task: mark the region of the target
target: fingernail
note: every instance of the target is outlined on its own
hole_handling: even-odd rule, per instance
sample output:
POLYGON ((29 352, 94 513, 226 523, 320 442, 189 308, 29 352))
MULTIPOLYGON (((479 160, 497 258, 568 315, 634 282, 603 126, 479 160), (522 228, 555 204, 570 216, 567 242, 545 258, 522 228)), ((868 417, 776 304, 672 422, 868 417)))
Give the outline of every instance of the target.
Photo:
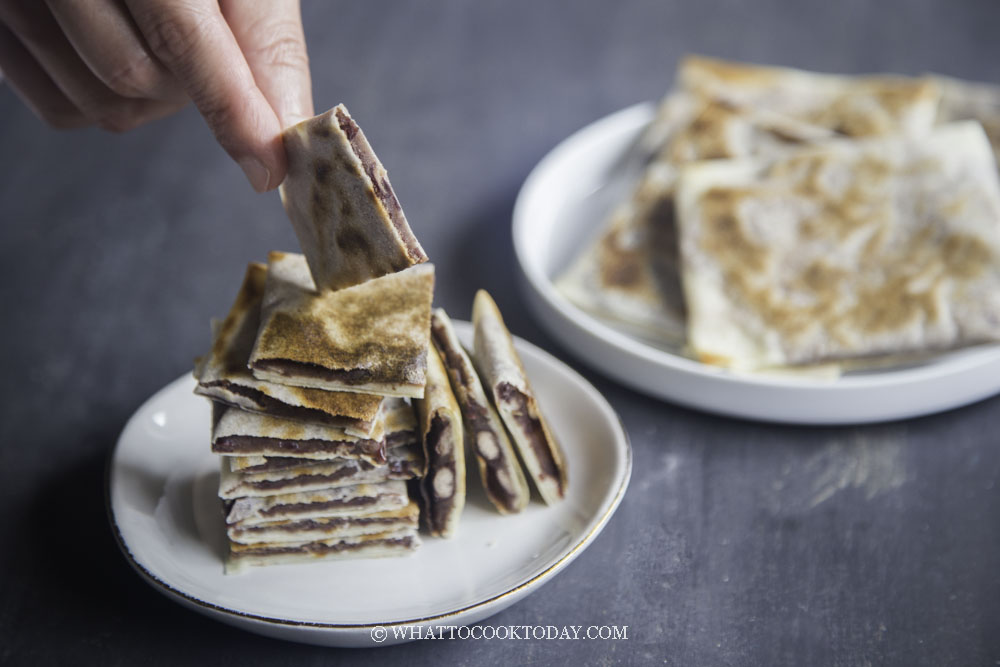
POLYGON ((240 160, 238 162, 252 186, 258 192, 264 192, 268 189, 270 178, 270 172, 261 161, 252 157, 248 157, 240 160))

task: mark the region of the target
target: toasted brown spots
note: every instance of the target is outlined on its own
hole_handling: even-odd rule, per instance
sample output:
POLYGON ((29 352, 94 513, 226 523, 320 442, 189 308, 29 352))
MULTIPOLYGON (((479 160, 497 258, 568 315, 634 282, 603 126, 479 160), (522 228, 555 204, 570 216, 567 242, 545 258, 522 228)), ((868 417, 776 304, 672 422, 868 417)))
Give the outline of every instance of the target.
POLYGON ((608 286, 627 288, 635 286, 641 282, 646 266, 646 253, 640 248, 625 248, 620 235, 617 230, 602 239, 600 247, 601 257, 599 263, 601 274, 601 281, 608 286))
POLYGON ((995 260, 989 248, 980 240, 964 234, 955 234, 947 237, 942 245, 941 254, 947 273, 960 279, 971 279, 980 275, 995 260))
POLYGON ((317 158, 313 164, 315 180, 319 183, 324 185, 328 183, 330 179, 332 170, 332 166, 329 160, 317 158))
MULTIPOLYGON (((940 289, 944 279, 969 280, 981 275, 994 259, 989 247, 980 240, 962 233, 945 233, 934 224, 892 239, 891 201, 885 194, 885 181, 893 175, 894 166, 883 160, 869 156, 849 163, 849 179, 828 178, 826 160, 815 155, 785 160, 767 176, 785 184, 770 193, 765 185, 754 191, 713 187, 702 195, 701 248, 719 264, 726 290, 734 304, 756 314, 764 324, 793 340, 820 328, 845 346, 847 333, 885 334, 918 323, 930 323, 940 320, 940 289), (752 199, 758 203, 773 198, 779 202, 806 201, 816 212, 800 219, 798 231, 803 239, 836 248, 858 231, 865 234, 850 270, 820 258, 794 270, 794 256, 783 257, 778 286, 768 272, 773 269, 767 248, 749 234, 743 201, 752 199), (837 190, 828 184, 845 181, 837 190)), ((912 202, 923 217, 928 202, 912 202)))
POLYGON ((681 67, 688 68, 702 69, 723 82, 731 84, 753 84, 758 85, 769 84, 776 81, 781 70, 777 68, 724 61, 700 57, 687 57, 681 67))
POLYGON ((313 188, 310 194, 311 215, 318 216, 325 216, 328 208, 326 200, 320 190, 313 188))
POLYGON ((736 189, 712 188, 704 194, 701 201, 704 224, 701 237, 704 250, 717 259, 729 270, 739 273, 744 271, 761 272, 767 267, 769 253, 768 249, 750 237, 742 222, 738 209, 739 203, 746 193, 736 189))
POLYGON ((669 150, 672 158, 675 162, 682 162, 701 159, 713 159, 733 157, 727 129, 737 116, 729 105, 712 101, 705 104, 691 123, 677 134, 671 142, 669 150))
POLYGON ((353 226, 345 223, 339 226, 336 231, 335 237, 335 241, 337 245, 346 256, 353 257, 364 258, 363 261, 369 264, 376 264, 378 259, 374 256, 369 237, 360 230, 353 226))
POLYGON ((311 135, 325 139, 332 137, 332 129, 328 124, 314 123, 309 126, 311 135))
POLYGON ((324 369, 344 370, 358 373, 351 383, 414 381, 422 385, 422 371, 426 363, 426 349, 430 326, 430 306, 433 290, 433 271, 423 271, 417 274, 391 274, 357 287, 307 296, 302 306, 291 312, 277 311, 268 319, 258 338, 255 365, 268 366, 270 362, 290 361, 296 364, 293 372, 310 374, 310 365, 320 376, 324 369))
POLYGON ((264 265, 252 262, 248 267, 242 284, 236 299, 213 341, 212 350, 212 357, 220 362, 225 371, 246 370, 246 351, 234 343, 234 337, 238 335, 247 317, 257 318, 268 269, 264 265))

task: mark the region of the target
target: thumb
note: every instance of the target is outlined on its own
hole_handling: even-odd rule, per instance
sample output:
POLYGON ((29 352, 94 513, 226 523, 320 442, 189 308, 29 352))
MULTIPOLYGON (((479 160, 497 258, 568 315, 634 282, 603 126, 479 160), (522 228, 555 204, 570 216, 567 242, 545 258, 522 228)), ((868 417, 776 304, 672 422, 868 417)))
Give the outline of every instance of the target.
POLYGON ((220 6, 252 72, 257 86, 265 96, 284 128, 314 115, 308 57, 301 18, 299 0, 221 0, 220 6))

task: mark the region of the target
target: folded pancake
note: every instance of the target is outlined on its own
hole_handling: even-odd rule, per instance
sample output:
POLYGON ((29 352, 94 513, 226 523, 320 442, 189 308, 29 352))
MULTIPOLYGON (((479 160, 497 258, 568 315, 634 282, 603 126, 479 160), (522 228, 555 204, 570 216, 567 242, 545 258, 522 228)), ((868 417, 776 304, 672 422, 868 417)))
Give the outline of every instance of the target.
POLYGON ((375 393, 383 395, 419 397, 423 392, 434 281, 434 265, 422 264, 341 290, 316 293, 303 255, 273 252, 269 255, 269 267, 262 307, 261 325, 249 360, 253 375, 260 380, 317 389, 375 393))
POLYGON ((374 464, 384 464, 386 451, 384 420, 378 418, 368 438, 348 434, 341 428, 315 424, 311 424, 259 414, 225 406, 212 431, 212 452, 230 457, 245 456, 307 457, 314 459, 356 458, 374 464))
POLYGON ((288 162, 288 172, 278 191, 306 257, 316 286, 320 289, 341 289, 424 262, 427 257, 411 231, 384 169, 362 132, 342 104, 325 113, 286 129, 283 136, 288 162))
POLYGON ((742 108, 754 109, 761 113, 771 112, 852 137, 865 137, 900 132, 915 135, 925 135, 933 126, 941 90, 930 77, 918 78, 887 75, 846 76, 808 72, 794 69, 723 61, 690 55, 679 66, 677 78, 682 90, 742 108))
POLYGON ((431 346, 428 352, 427 383, 424 398, 414 401, 418 417, 426 466, 420 488, 424 503, 424 522, 432 536, 450 537, 455 534, 459 518, 465 503, 465 466, 462 415, 451 389, 447 373, 435 347, 431 346))
POLYGON ((391 480, 406 480, 415 478, 423 473, 424 463, 422 452, 417 445, 390 450, 386 464, 374 465, 363 460, 345 459, 312 463, 312 465, 253 473, 233 471, 227 457, 222 457, 219 493, 219 498, 234 499, 242 497, 264 497, 364 484, 375 484, 391 480))
POLYGON ((214 336, 210 354, 199 360, 194 373, 198 383, 195 393, 242 409, 288 419, 339 427, 351 434, 366 437, 372 432, 383 397, 353 392, 331 392, 288 386, 254 378, 247 366, 260 322, 260 314, 267 269, 259 263, 250 263, 240 290, 230 311, 214 336))
POLYGON ((678 185, 677 212, 681 241, 682 275, 689 316, 689 345, 704 362, 749 369, 878 355, 917 353, 1000 339, 1000 194, 992 152, 982 128, 974 122, 941 127, 921 139, 899 137, 861 141, 835 141, 778 159, 707 162, 685 167, 678 185))
POLYGON ((495 303, 486 291, 479 289, 473 303, 474 348, 473 359, 480 377, 491 396, 496 408, 513 439, 528 472, 544 501, 550 505, 564 497, 567 483, 567 474, 565 458, 559 445, 553 436, 541 411, 509 332, 495 303))
POLYGON ((699 94, 673 91, 667 95, 650 126, 663 128, 655 137, 659 143, 654 145, 651 138, 647 139, 648 150, 653 150, 657 161, 675 164, 707 159, 720 159, 754 155, 768 155, 785 150, 789 145, 826 140, 837 137, 837 133, 826 127, 813 124, 803 119, 768 109, 736 104, 727 100, 699 94))
POLYGON ((451 322, 444 310, 438 309, 433 312, 431 330, 432 340, 446 369, 456 399, 462 414, 466 448, 473 452, 487 496, 500 513, 517 513, 524 509, 529 500, 530 490, 500 417, 489 401, 471 361, 458 339, 451 322))
POLYGON ((938 122, 942 124, 965 120, 975 120, 981 123, 991 143, 996 159, 1000 162, 1000 85, 993 84, 969 82, 953 78, 939 76, 934 78, 942 90, 941 102, 938 111, 938 122))
POLYGON ((301 543, 257 543, 248 545, 230 542, 230 549, 225 565, 225 574, 238 574, 250 567, 361 558, 397 557, 411 554, 420 546, 420 540, 416 531, 410 527, 396 531, 328 539, 301 543))
MULTIPOLYGON (((301 451, 289 452, 282 451, 281 455, 262 455, 228 456, 229 464, 232 471, 251 472, 273 471, 312 465, 319 461, 341 458, 358 459, 374 464, 385 463, 383 448, 370 447, 365 441, 360 439, 356 442, 329 443, 330 447, 322 452, 301 451)), ((386 398, 383 404, 383 413, 378 422, 372 437, 380 436, 385 450, 421 443, 413 407, 404 398, 386 398)))
POLYGON ((676 237, 673 218, 673 188, 675 169, 667 163, 654 163, 645 173, 633 196, 615 209, 599 235, 556 281, 556 286, 564 296, 580 308, 639 337, 668 346, 683 344, 686 327, 685 313, 677 266, 676 237))
POLYGON ((226 524, 251 525, 280 520, 299 520, 324 517, 367 514, 405 507, 409 501, 406 483, 402 481, 390 481, 376 484, 364 484, 326 489, 318 491, 285 494, 265 497, 243 497, 232 501, 227 510, 226 524))
POLYGON ((277 543, 290 542, 299 543, 396 531, 406 529, 416 530, 419 526, 419 506, 413 501, 401 509, 355 516, 332 517, 311 519, 278 521, 246 526, 238 525, 229 527, 227 531, 230 541, 242 544, 277 543))
POLYGON ((686 317, 679 275, 673 196, 678 166, 689 161, 760 155, 777 155, 805 142, 830 139, 835 133, 780 114, 736 106, 690 93, 674 92, 668 95, 643 138, 644 150, 656 153, 655 159, 648 164, 631 196, 613 210, 598 235, 557 280, 557 287, 573 304, 635 336, 678 351, 686 336, 686 317))

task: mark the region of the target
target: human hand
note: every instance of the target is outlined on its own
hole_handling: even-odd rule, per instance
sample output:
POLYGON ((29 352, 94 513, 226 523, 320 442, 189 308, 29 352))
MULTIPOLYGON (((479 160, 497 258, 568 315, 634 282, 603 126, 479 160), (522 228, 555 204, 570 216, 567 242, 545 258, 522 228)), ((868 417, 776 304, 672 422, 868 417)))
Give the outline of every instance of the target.
POLYGON ((277 187, 285 176, 286 160, 281 138, 281 129, 313 114, 310 76, 298 0, 0 0, 0 69, 23 101, 48 124, 62 128, 96 125, 118 133, 174 112, 192 100, 221 144, 244 171, 252 186, 260 192, 277 187))

